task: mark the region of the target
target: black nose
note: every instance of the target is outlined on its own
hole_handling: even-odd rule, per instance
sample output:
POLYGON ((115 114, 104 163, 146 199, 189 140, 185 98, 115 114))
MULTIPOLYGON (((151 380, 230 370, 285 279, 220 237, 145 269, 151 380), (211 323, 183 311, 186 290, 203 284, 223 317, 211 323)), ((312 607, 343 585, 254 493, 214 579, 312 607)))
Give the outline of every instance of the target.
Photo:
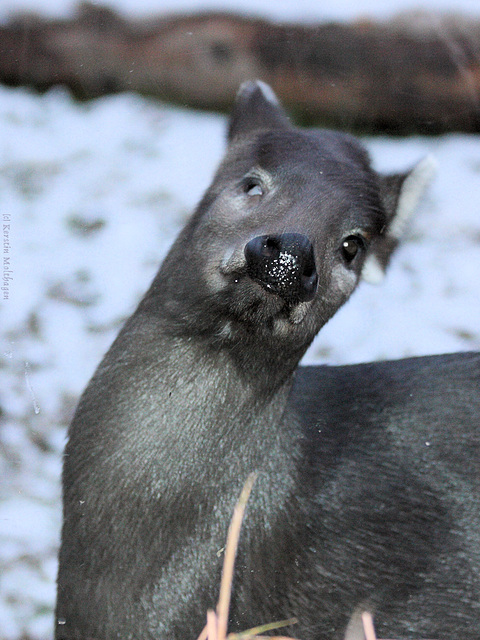
POLYGON ((278 294, 288 302, 292 304, 303 302, 313 299, 317 288, 318 279, 315 262, 313 248, 307 237, 296 233, 284 233, 286 234, 258 236, 247 243, 244 251, 247 263, 247 271, 249 276, 260 284, 267 290, 278 294))

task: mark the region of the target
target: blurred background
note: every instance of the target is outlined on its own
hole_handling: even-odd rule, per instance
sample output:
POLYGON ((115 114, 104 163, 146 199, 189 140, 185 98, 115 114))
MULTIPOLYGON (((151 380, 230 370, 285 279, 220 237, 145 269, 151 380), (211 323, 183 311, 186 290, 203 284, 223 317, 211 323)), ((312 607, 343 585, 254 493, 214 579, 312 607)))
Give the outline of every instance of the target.
MULTIPOLYGON (((92 4, 111 7, 129 16, 155 16, 169 12, 193 12, 207 10, 231 11, 237 13, 268 17, 277 20, 287 20, 308 23, 320 20, 349 20, 364 16, 382 18, 391 17, 402 11, 423 9, 435 11, 447 11, 462 12, 478 15, 479 8, 476 0, 425 0, 421 2, 414 0, 364 0, 360 7, 351 0, 338 0, 334 3, 324 3, 311 0, 278 0, 274 3, 263 0, 143 0, 139 2, 132 0, 111 0, 103 2, 93 2, 92 4)), ((56 16, 66 16, 72 13, 78 3, 73 0, 2 0, 0 16, 4 17, 21 10, 34 10, 43 15, 56 16)))
POLYGON ((340 126, 363 137, 378 171, 406 170, 429 153, 437 158, 439 171, 411 224, 382 285, 362 285, 349 302, 324 329, 306 356, 306 361, 333 364, 480 348, 480 165, 479 124, 480 6, 476 0, 372 0, 323 3, 312 0, 241 0, 195 1, 114 0, 82 7, 67 0, 0 0, 0 213, 3 237, 3 274, 0 303, 0 640, 46 640, 52 636, 56 565, 61 522, 60 472, 66 429, 79 395, 106 349, 147 288, 169 246, 205 190, 223 152, 228 110, 240 76, 253 73, 272 83, 299 123, 340 126), (233 12, 236 16, 227 20, 197 12, 233 12), (37 18, 17 18, 19 12, 35 12, 37 18), (180 16, 176 22, 166 18, 172 11, 180 16))

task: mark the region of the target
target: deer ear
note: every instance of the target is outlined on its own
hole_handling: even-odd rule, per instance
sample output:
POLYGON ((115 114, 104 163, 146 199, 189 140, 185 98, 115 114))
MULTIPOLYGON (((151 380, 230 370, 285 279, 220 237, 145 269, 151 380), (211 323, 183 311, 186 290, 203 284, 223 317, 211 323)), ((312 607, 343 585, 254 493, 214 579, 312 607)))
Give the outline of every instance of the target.
POLYGON ((382 280, 391 257, 399 242, 425 190, 436 172, 437 163, 434 157, 429 155, 422 160, 411 171, 401 174, 379 175, 380 187, 380 196, 387 215, 387 223, 382 235, 371 247, 362 271, 362 278, 371 283, 377 284, 382 280))
POLYGON ((287 116, 270 86, 259 80, 244 82, 239 89, 228 129, 228 142, 232 141, 236 137, 251 134, 254 130, 264 129, 291 128, 291 125, 287 116))

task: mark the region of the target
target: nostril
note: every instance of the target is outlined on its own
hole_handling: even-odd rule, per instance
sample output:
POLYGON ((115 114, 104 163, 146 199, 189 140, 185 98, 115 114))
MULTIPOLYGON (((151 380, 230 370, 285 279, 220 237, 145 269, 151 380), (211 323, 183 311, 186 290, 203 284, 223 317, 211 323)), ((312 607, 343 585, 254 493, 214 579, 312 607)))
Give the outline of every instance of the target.
POLYGON ((272 237, 268 237, 263 240, 261 245, 260 252, 262 257, 269 258, 269 259, 278 257, 280 253, 280 248, 279 243, 277 239, 272 237))
POLYGON ((301 286, 298 294, 299 300, 305 302, 313 299, 315 295, 317 289, 318 283, 318 277, 316 271, 314 271, 309 275, 303 274, 301 278, 301 286))
POLYGON ((315 273, 316 275, 316 269, 314 264, 313 262, 310 264, 306 264, 303 270, 302 276, 306 278, 307 279, 311 278, 315 273))

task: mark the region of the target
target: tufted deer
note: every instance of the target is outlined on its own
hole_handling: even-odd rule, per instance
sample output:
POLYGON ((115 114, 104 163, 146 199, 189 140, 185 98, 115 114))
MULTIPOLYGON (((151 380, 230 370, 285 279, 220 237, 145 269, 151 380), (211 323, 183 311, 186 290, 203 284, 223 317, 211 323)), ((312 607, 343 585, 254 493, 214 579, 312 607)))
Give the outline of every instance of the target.
POLYGON ((285 632, 305 640, 336 640, 349 635, 349 622, 360 608, 373 611, 379 637, 480 640, 480 355, 466 353, 341 367, 297 365, 317 332, 350 296, 363 274, 377 275, 386 266, 407 218, 425 186, 429 171, 425 162, 405 174, 381 176, 372 169, 365 149, 351 136, 329 131, 300 130, 292 126, 269 87, 258 81, 242 85, 230 122, 226 155, 198 208, 173 245, 151 287, 101 363, 81 399, 70 428, 63 473, 64 512, 56 618, 56 640, 194 640, 204 626, 205 612, 216 603, 227 526, 243 483, 252 470, 259 474, 247 511, 236 568, 230 622, 232 632, 296 615, 299 624, 285 632))

